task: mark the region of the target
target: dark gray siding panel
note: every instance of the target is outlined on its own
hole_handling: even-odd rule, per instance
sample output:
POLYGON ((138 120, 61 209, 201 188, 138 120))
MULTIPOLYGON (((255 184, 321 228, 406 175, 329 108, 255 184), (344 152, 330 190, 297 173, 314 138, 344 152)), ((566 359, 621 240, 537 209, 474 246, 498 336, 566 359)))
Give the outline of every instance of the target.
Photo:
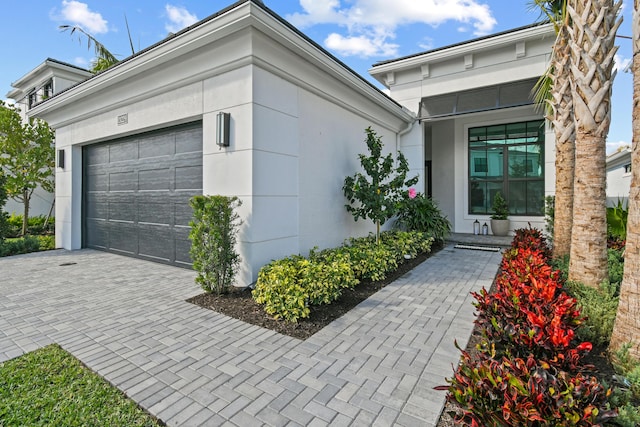
POLYGON ((202 194, 202 123, 196 123, 84 147, 83 156, 84 166, 84 246, 181 266, 190 266, 189 222, 192 216, 189 200, 192 196, 202 194))

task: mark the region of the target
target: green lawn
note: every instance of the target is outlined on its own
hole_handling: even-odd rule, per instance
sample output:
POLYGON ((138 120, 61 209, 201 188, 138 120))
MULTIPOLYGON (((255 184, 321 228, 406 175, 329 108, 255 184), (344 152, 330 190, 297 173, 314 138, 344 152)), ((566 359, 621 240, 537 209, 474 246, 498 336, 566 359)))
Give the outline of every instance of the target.
POLYGON ((54 344, 0 364, 0 426, 160 426, 158 422, 117 389, 86 367, 59 346, 54 344))

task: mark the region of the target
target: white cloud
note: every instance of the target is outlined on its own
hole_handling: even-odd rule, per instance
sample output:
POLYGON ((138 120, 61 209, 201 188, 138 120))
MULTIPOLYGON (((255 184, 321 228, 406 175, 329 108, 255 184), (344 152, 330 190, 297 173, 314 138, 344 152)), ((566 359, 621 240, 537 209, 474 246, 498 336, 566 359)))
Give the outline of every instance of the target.
POLYGON ((167 4, 165 7, 166 12, 169 22, 165 24, 165 29, 171 33, 175 33, 195 23, 199 20, 196 15, 189 12, 186 8, 178 6, 167 4))
POLYGON ((341 47, 340 52, 345 55, 373 56, 382 55, 396 51, 397 46, 386 41, 395 37, 395 31, 400 25, 423 24, 435 27, 448 21, 460 22, 467 28, 472 26, 475 36, 489 34, 497 23, 488 5, 479 3, 478 0, 397 0, 391 3, 386 0, 300 0, 300 4, 304 12, 286 16, 291 23, 301 28, 312 26, 318 24, 332 24, 346 27, 347 35, 331 34, 327 40, 341 47))
POLYGON ((426 38, 423 38, 422 42, 417 45, 422 49, 426 51, 431 50, 434 48, 434 41, 433 39, 429 37, 424 37, 426 38))
POLYGON ((68 24, 80 26, 81 28, 94 35, 108 32, 108 22, 103 18, 101 14, 90 10, 87 4, 73 0, 63 0, 60 12, 51 17, 59 21, 63 21, 68 24))
POLYGON ((358 36, 345 37, 336 33, 332 33, 326 38, 325 43, 326 47, 345 56, 360 56, 364 57, 381 56, 396 56, 398 52, 398 45, 384 42, 384 39, 376 38, 370 38, 362 35, 358 36))
MULTIPOLYGON (((633 58, 624 58, 621 56, 617 54, 615 54, 614 59, 614 72, 623 72, 627 71, 627 68, 631 65, 632 59, 633 58)), ((628 70, 629 73, 632 70, 628 70)))
POLYGON ((613 154, 617 151, 622 147, 630 147, 632 143, 625 141, 621 141, 613 142, 607 141, 606 146, 606 151, 607 155, 613 154))

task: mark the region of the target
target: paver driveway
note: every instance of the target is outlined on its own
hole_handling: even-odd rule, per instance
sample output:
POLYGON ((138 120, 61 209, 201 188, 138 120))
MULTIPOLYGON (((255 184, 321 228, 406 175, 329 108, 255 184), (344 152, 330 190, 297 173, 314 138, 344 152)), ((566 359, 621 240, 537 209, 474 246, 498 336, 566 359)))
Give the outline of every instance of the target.
POLYGON ((449 246, 400 279, 391 284, 304 342, 188 304, 183 300, 200 293, 191 271, 91 250, 69 252, 61 250, 0 259, 0 362, 55 341, 169 425, 226 425, 249 426, 329 425, 435 426, 444 403, 444 392, 434 391, 433 386, 443 384, 460 355, 453 344, 455 338, 464 346, 472 329, 473 309, 469 292, 490 286, 500 260, 500 253, 459 250, 449 246))

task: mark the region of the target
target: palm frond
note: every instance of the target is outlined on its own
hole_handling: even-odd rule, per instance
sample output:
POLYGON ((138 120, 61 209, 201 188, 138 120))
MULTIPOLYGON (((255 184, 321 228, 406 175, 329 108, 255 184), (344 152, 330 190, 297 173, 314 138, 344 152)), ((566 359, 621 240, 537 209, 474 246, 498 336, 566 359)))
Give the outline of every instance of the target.
MULTIPOLYGON (((96 58, 92 63, 92 72, 96 73, 104 70, 119 62, 115 55, 110 52, 107 48, 94 37, 78 26, 66 25, 59 26, 60 31, 70 31, 70 35, 73 36, 76 31, 87 38, 87 47, 89 50, 93 46, 96 58)), ((79 40, 81 41, 81 36, 79 36, 79 40)))

